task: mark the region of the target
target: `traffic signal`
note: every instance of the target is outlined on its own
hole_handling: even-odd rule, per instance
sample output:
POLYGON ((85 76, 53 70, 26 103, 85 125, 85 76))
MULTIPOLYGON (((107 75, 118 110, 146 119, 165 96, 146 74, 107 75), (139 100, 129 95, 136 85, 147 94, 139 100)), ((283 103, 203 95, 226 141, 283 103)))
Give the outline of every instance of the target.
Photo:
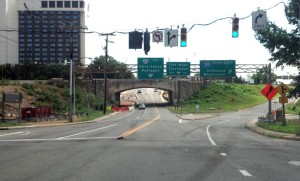
POLYGON ((142 32, 134 31, 133 32, 129 32, 129 49, 142 49, 143 38, 143 34, 142 32))
POLYGON ((232 20, 232 36, 233 38, 237 38, 239 35, 239 18, 234 17, 232 20))
POLYGON ((148 54, 148 53, 150 50, 150 34, 147 30, 145 33, 144 31, 144 51, 147 56, 148 54))
POLYGON ((185 28, 181 28, 181 33, 180 40, 181 38, 180 45, 182 47, 186 47, 187 45, 187 29, 185 28))

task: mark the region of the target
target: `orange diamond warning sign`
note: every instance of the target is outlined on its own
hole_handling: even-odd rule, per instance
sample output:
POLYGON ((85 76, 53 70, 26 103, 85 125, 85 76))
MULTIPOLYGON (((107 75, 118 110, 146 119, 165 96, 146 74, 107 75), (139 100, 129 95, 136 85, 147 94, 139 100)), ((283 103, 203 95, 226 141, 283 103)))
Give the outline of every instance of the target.
POLYGON ((277 93, 276 89, 270 84, 267 84, 264 89, 261 90, 261 93, 269 100, 271 100, 277 93))
POLYGON ((282 95, 284 95, 290 90, 288 86, 283 83, 280 84, 280 85, 276 87, 277 92, 282 95))

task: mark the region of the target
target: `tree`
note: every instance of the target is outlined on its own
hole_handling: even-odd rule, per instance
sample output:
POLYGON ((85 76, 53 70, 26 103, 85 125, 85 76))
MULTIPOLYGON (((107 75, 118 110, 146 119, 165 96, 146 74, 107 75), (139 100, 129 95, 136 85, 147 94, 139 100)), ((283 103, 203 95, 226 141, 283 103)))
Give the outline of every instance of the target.
MULTIPOLYGON (((267 65, 265 66, 264 66, 260 69, 257 70, 256 74, 254 74, 250 77, 253 79, 254 79, 254 83, 256 84, 260 84, 261 83, 265 84, 269 83, 269 66, 267 65)), ((271 73, 271 82, 277 81, 276 80, 276 76, 272 71, 271 73)))
POLYGON ((289 24, 296 27, 289 32, 287 30, 277 26, 274 22, 268 21, 267 24, 267 28, 261 31, 257 31, 255 36, 257 40, 258 40, 262 43, 264 47, 268 49, 272 57, 272 58, 268 59, 272 62, 276 62, 276 67, 287 65, 292 66, 296 66, 299 70, 300 66, 300 36, 300 19, 297 19, 296 15, 298 6, 298 0, 290 0, 288 5, 285 6, 285 13, 289 24))
MULTIPOLYGON (((121 62, 119 62, 112 57, 110 56, 109 55, 106 67, 106 71, 107 75, 108 78, 117 79, 133 79, 135 78, 131 71, 128 69, 126 64, 121 62)), ((99 56, 94 59, 88 67, 87 73, 88 71, 92 76, 93 77, 98 78, 102 78, 104 77, 105 61, 105 56, 99 56)))

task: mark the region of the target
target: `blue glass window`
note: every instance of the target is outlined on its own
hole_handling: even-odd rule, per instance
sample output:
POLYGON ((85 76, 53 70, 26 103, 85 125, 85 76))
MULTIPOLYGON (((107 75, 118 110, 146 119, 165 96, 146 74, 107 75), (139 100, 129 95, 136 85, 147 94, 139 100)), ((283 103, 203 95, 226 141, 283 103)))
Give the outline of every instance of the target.
POLYGON ((55 8, 55 1, 49 1, 49 7, 51 8, 55 8))
POLYGON ((63 1, 57 1, 57 8, 63 8, 63 1))
POLYGON ((78 8, 78 1, 72 1, 72 8, 78 8))
POLYGON ((71 5, 70 1, 65 1, 64 4, 65 9, 66 8, 70 8, 71 6, 71 5))
POLYGON ((41 1, 41 7, 43 8, 47 8, 48 6, 48 1, 41 1))

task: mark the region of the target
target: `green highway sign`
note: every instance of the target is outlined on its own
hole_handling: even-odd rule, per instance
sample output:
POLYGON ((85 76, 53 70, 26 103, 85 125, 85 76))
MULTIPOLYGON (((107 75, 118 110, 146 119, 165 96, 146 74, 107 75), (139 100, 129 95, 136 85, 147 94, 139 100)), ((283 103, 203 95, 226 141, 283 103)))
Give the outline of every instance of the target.
POLYGON ((235 60, 200 60, 200 77, 220 78, 233 77, 237 76, 236 75, 236 68, 235 60))
POLYGON ((138 79, 163 79, 164 67, 164 59, 162 58, 138 58, 138 79))
POLYGON ((190 62, 167 62, 166 69, 166 71, 167 75, 172 76, 185 76, 190 75, 190 62))

